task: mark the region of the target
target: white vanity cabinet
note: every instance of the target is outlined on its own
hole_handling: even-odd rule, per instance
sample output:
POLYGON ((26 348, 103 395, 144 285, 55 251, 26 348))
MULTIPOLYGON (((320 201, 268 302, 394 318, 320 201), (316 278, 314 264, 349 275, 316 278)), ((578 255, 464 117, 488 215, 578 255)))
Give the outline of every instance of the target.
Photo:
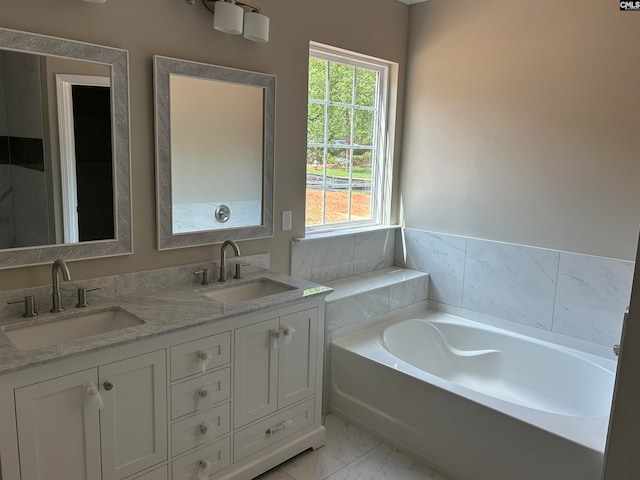
POLYGON ((235 429, 315 394, 317 343, 317 309, 310 309, 267 320, 235 330, 234 421, 235 429))
POLYGON ((0 375, 0 480, 240 480, 253 478, 306 449, 320 447, 324 442, 325 430, 321 423, 323 341, 324 337, 324 300, 322 296, 278 307, 232 316, 112 348, 103 349, 0 375))
POLYGON ((21 480, 63 479, 68 480, 119 480, 148 468, 166 459, 167 452, 166 379, 165 351, 161 350, 20 387, 15 389, 15 404, 21 480))

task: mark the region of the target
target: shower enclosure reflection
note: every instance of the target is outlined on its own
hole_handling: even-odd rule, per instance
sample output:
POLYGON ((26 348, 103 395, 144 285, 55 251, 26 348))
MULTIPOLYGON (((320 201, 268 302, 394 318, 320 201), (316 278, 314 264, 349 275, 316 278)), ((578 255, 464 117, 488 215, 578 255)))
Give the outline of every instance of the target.
POLYGON ((110 66, 57 57, 2 50, 0 54, 0 250, 109 239, 115 239, 110 71, 110 66))

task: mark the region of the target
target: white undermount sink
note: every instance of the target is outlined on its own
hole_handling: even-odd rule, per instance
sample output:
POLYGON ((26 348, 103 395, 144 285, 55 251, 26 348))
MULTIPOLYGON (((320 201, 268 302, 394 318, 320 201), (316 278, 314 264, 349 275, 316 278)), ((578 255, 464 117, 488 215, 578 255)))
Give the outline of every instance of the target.
POLYGON ((259 278, 231 286, 220 286, 208 289, 202 289, 197 292, 209 298, 228 305, 231 305, 293 290, 297 288, 265 278, 259 278))
POLYGON ((83 314, 69 314, 61 318, 39 323, 32 322, 26 325, 5 327, 3 331, 19 350, 27 350, 54 345, 99 334, 115 331, 142 324, 145 322, 119 307, 114 307, 104 310, 83 314))

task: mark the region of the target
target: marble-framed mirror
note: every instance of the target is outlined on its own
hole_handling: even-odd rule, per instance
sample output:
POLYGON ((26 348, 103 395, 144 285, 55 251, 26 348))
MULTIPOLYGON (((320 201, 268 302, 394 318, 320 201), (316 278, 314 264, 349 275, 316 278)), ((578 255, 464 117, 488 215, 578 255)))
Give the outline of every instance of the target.
POLYGON ((120 49, 14 30, 0 28, 0 269, 48 263, 60 258, 67 260, 94 258, 132 253, 128 59, 128 51, 120 49))
POLYGON ((154 63, 158 245, 161 250, 218 243, 228 239, 238 240, 273 236, 274 134, 275 110, 275 76, 220 66, 160 56, 154 56, 154 63))

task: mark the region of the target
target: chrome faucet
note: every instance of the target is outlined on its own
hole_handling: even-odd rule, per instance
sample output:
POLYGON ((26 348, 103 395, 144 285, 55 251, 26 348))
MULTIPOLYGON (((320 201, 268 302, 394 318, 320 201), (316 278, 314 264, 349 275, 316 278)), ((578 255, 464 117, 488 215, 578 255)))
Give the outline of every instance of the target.
POLYGON ((58 313, 64 311, 64 309, 61 304, 61 297, 59 281, 59 273, 62 272, 63 279, 67 281, 71 280, 69 270, 63 259, 57 259, 52 266, 52 285, 53 289, 52 296, 52 307, 51 312, 58 313))
MULTIPOLYGON (((220 273, 219 282, 226 282, 226 264, 227 262, 226 247, 231 245, 233 249, 236 256, 240 256, 240 250, 236 242, 231 240, 227 240, 221 245, 220 266, 220 273)), ((235 274, 234 278, 238 279, 241 278, 240 263, 238 262, 235 267, 235 274)))

